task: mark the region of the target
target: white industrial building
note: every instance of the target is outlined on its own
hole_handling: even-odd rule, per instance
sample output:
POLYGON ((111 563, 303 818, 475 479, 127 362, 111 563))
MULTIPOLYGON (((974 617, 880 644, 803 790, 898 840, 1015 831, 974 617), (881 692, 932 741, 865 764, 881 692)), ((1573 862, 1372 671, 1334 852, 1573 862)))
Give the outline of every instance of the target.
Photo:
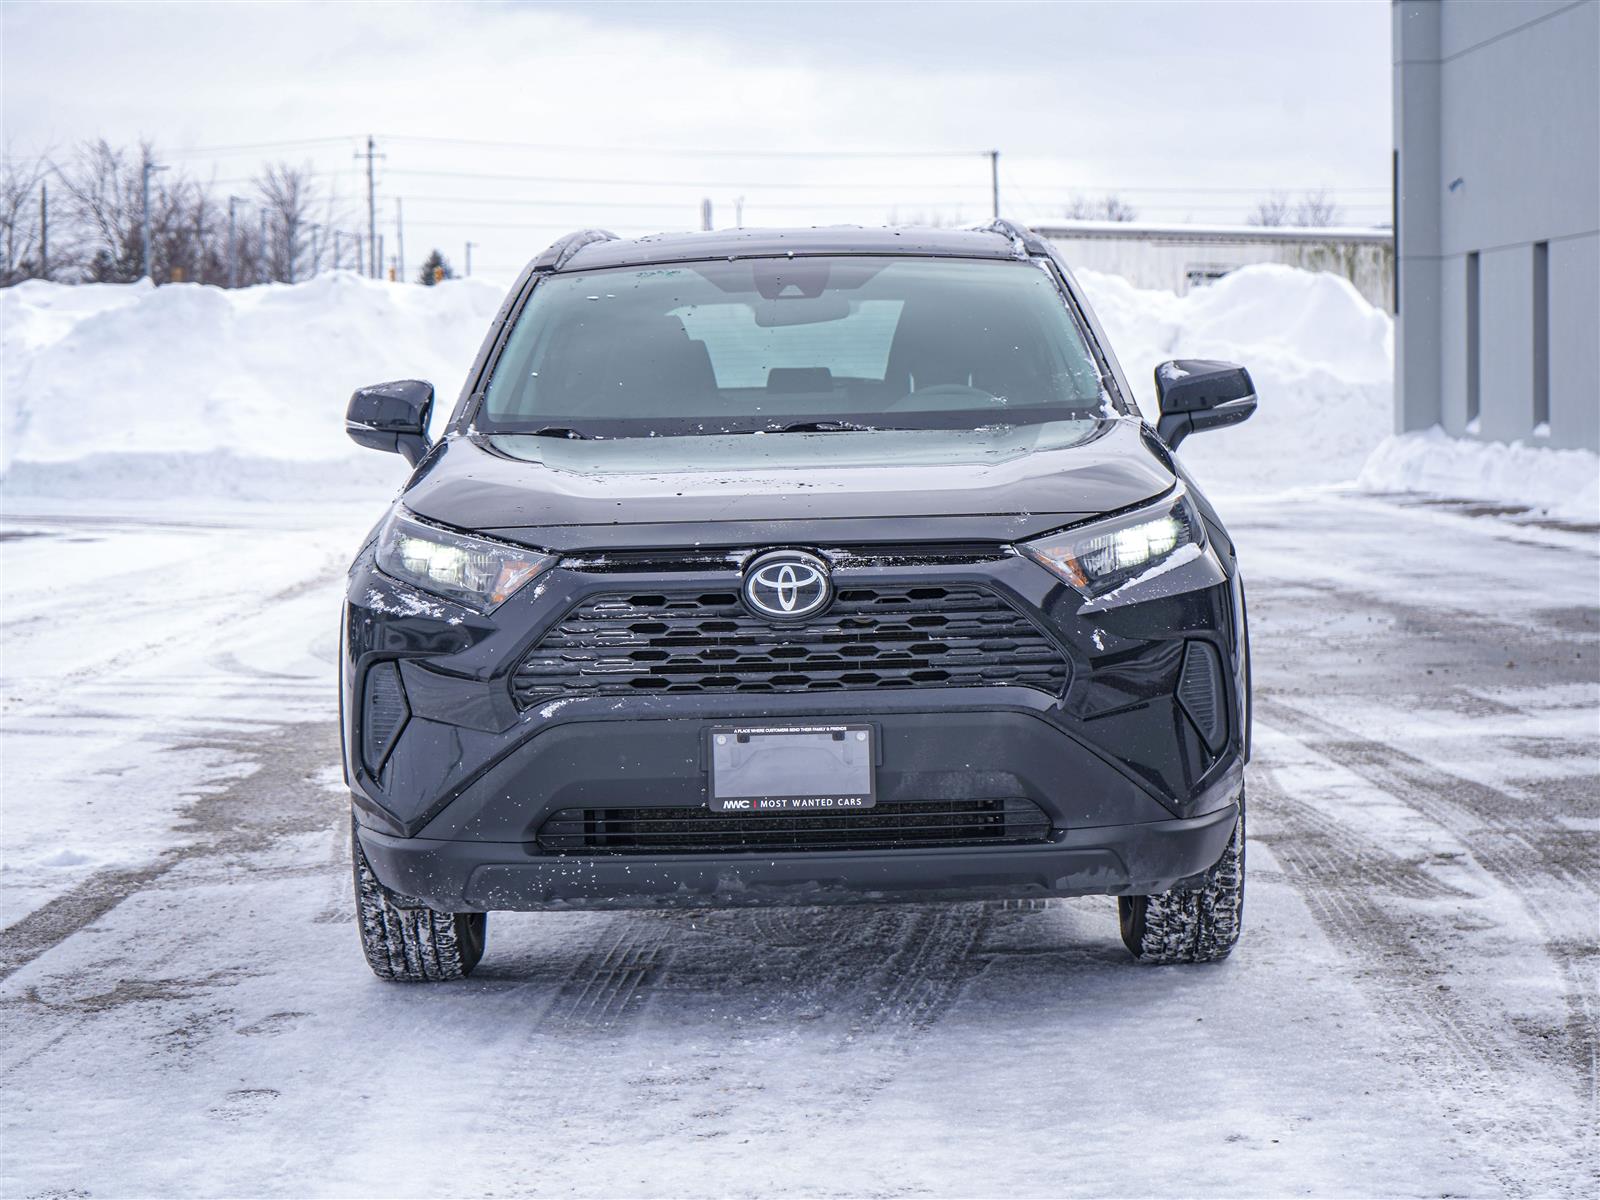
POLYGON ((1095 221, 1064 221, 1032 226, 1036 232, 1056 245, 1073 266, 1123 276, 1139 287, 1165 289, 1181 295, 1241 267, 1259 263, 1281 263, 1310 270, 1325 270, 1345 276, 1370 303, 1392 311, 1394 273, 1392 232, 1388 229, 1319 227, 1315 228, 1206 225, 1095 221))
POLYGON ((1440 425, 1451 435, 1600 450, 1600 0, 1521 0, 1503 3, 1456 0, 1396 0, 1393 7, 1395 162, 1398 222, 1397 428, 1402 432, 1440 425))

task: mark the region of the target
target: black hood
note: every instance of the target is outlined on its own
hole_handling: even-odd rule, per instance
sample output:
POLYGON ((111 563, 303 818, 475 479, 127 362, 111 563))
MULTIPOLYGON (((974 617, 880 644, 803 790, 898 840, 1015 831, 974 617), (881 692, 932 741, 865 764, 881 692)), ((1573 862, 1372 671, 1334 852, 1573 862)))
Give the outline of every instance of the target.
POLYGON ((426 519, 558 550, 779 542, 1012 541, 1158 496, 1173 486, 1174 476, 1147 446, 1140 423, 1126 418, 1100 418, 968 431, 930 430, 582 440, 508 435, 452 437, 435 449, 401 497, 407 508, 426 519))

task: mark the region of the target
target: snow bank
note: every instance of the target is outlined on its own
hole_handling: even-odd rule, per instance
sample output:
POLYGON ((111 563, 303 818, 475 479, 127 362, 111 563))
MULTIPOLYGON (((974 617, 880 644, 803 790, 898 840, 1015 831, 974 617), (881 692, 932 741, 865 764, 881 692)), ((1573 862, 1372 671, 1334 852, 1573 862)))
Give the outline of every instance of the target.
POLYGON ((1239 362, 1250 370, 1260 399, 1257 414, 1240 426, 1190 437, 1183 445, 1179 456, 1202 483, 1215 491, 1258 491, 1350 481, 1392 427, 1392 323, 1387 314, 1371 305, 1342 277, 1272 264, 1249 266, 1181 297, 1167 291, 1138 289, 1121 277, 1084 270, 1077 273, 1149 420, 1156 418, 1153 368, 1172 358, 1211 358, 1239 362))
POLYGON ((1584 450, 1565 450, 1453 438, 1437 427, 1426 431, 1388 437, 1377 447, 1359 474, 1358 486, 1373 492, 1422 492, 1449 498, 1481 500, 1527 508, 1551 517, 1589 523, 1600 521, 1600 455, 1584 450))
POLYGON ((297 285, 268 285, 232 291, 197 285, 62 285, 30 281, 0 293, 4 338, 4 398, 0 467, 9 490, 125 495, 150 490, 246 495, 290 483, 331 489, 403 477, 401 460, 359 449, 343 433, 343 414, 350 391, 363 384, 407 376, 430 379, 439 391, 438 411, 448 409, 504 292, 497 286, 474 280, 451 281, 432 289, 370 280, 340 271, 297 285))
MULTIPOLYGON (((504 290, 481 280, 452 281, 432 289, 373 281, 342 271, 296 285, 268 285, 232 291, 197 285, 61 285, 31 282, 0 292, 4 332, 4 399, 0 468, 7 491, 78 495, 305 495, 398 482, 405 471, 400 459, 359 449, 344 435, 342 419, 348 394, 360 384, 408 376, 434 381, 443 411, 452 402, 504 290)), ((1221 492, 1349 481, 1390 427, 1390 322, 1341 278, 1275 265, 1248 267, 1186 297, 1135 288, 1119 277, 1083 272, 1081 277, 1148 415, 1154 416, 1153 367, 1169 357, 1216 357, 1249 366, 1261 395, 1258 415, 1239 427, 1190 439, 1181 454, 1198 477, 1221 492)))

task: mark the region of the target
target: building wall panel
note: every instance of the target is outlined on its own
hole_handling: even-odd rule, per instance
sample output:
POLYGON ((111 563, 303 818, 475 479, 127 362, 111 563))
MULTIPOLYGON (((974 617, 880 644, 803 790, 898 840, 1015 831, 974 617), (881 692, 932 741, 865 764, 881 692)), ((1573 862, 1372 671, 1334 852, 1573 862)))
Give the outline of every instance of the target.
POLYGON ((1549 243, 1550 403, 1551 412, 1549 442, 1558 447, 1600 449, 1600 234, 1549 243))

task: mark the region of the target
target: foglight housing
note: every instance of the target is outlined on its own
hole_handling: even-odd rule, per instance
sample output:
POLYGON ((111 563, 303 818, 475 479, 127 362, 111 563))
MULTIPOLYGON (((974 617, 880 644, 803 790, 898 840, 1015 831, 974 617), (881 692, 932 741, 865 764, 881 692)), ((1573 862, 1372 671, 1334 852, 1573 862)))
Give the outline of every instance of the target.
POLYGON ((391 577, 485 613, 494 609, 557 560, 536 550, 465 534, 423 522, 398 509, 379 532, 375 556, 376 566, 391 577))
POLYGON ((1154 504, 1111 518, 1064 530, 1017 546, 1020 551, 1078 590, 1087 599, 1096 599, 1164 565, 1175 566, 1184 558, 1197 556, 1205 545, 1204 525, 1181 483, 1175 491, 1154 504))

